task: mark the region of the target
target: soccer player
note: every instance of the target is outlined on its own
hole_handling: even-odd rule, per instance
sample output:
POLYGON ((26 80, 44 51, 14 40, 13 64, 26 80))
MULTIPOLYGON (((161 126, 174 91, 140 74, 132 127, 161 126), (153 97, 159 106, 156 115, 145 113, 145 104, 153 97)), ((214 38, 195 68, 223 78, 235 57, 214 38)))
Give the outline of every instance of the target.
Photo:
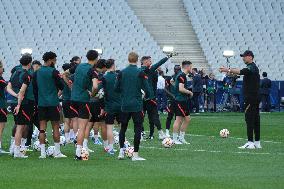
POLYGON ((76 149, 75 160, 82 160, 81 155, 85 133, 86 127, 89 121, 91 115, 89 101, 90 103, 90 98, 96 91, 98 87, 98 76, 97 72, 92 67, 97 63, 98 59, 98 52, 94 50, 89 50, 86 56, 88 60, 88 63, 83 63, 79 64, 75 70, 71 69, 64 72, 64 76, 70 74, 74 74, 74 81, 72 86, 71 95, 72 110, 76 113, 76 117, 78 118, 78 123, 79 129, 77 135, 77 145, 76 149))
POLYGON ((170 77, 166 80, 166 88, 165 90, 167 94, 168 98, 168 102, 167 111, 168 113, 166 123, 166 137, 170 137, 170 132, 169 132, 172 119, 173 119, 175 111, 175 96, 176 92, 175 91, 175 87, 174 82, 175 84, 176 76, 181 72, 181 68, 180 65, 175 65, 174 68, 174 75, 170 77))
POLYGON ((113 146, 113 128, 115 120, 119 123, 120 123, 121 103, 121 98, 120 93, 117 93, 114 89, 115 82, 117 77, 117 75, 115 71, 115 63, 113 59, 109 59, 108 61, 107 59, 106 65, 107 71, 103 78, 103 85, 105 96, 104 95, 105 103, 105 121, 107 128, 108 153, 113 156, 115 152, 113 146))
POLYGON ((144 108, 144 112, 147 112, 149 121, 150 129, 150 133, 148 139, 153 139, 154 137, 154 126, 156 126, 158 130, 159 135, 159 139, 164 139, 165 135, 162 129, 159 117, 157 106, 156 98, 157 80, 157 72, 156 70, 168 60, 170 56, 162 59, 159 62, 152 65, 152 61, 150 56, 143 56, 141 59, 141 65, 142 63, 141 69, 146 75, 148 78, 148 80, 146 80, 149 84, 150 89, 150 93, 147 99, 144 100, 143 104, 144 108))
POLYGON ((173 126, 173 140, 175 144, 189 144, 185 139, 185 133, 189 124, 190 120, 189 112, 188 101, 189 96, 193 96, 193 93, 186 88, 188 88, 187 79, 187 75, 191 72, 192 64, 190 61, 183 61, 182 64, 182 72, 177 75, 175 83, 175 89, 176 93, 175 98, 175 111, 176 119, 173 126), (178 137, 178 132, 180 132, 179 136, 178 137))
POLYGON ((121 120, 121 129, 119 135, 119 139, 120 149, 118 159, 124 159, 124 151, 125 133, 127 129, 129 120, 132 118, 134 123, 134 133, 135 131, 134 140, 134 151, 132 161, 146 160, 138 155, 141 136, 142 127, 144 115, 143 110, 143 105, 142 94, 141 90, 144 89, 147 98, 149 95, 150 89, 149 84, 147 80, 147 77, 143 71, 137 67, 138 56, 135 52, 131 52, 128 56, 129 66, 128 66, 120 72, 115 83, 115 91, 121 93, 121 108, 122 112, 120 122, 121 120))
POLYGON ((239 55, 243 58, 243 62, 246 64, 246 68, 241 69, 232 69, 224 67, 219 68, 219 72, 224 72, 230 74, 244 75, 243 82, 244 105, 245 107, 245 119, 247 127, 247 135, 248 139, 247 143, 239 147, 241 149, 253 149, 258 148, 256 149, 262 148, 260 142, 260 120, 259 109, 260 97, 259 93, 260 79, 259 70, 254 61, 254 55, 252 51, 246 50, 243 54, 239 55), (255 139, 254 137, 255 134, 255 139))
POLYGON ((33 96, 32 87, 28 87, 31 83, 32 77, 29 73, 29 69, 31 68, 32 59, 31 55, 27 54, 25 54, 21 57, 20 62, 22 66, 22 70, 23 71, 19 72, 18 80, 20 88, 18 94, 18 102, 16 106, 13 111, 15 115, 16 119, 15 123, 16 125, 15 142, 14 151, 14 158, 25 158, 29 157, 24 155, 20 150, 21 145, 25 147, 25 143, 22 139, 24 130, 26 130, 28 125, 31 124, 34 107, 33 108, 34 103, 32 102, 33 96))
POLYGON ((3 153, 9 153, 2 149, 2 137, 5 125, 5 124, 7 121, 7 115, 6 102, 5 91, 7 84, 5 80, 3 79, 2 75, 4 71, 4 69, 2 61, 0 59, 0 154, 3 153))
POLYGON ((46 52, 43 56, 44 64, 39 70, 35 72, 33 80, 34 94, 38 107, 38 115, 40 123, 40 131, 39 135, 40 143, 41 154, 39 158, 46 159, 45 143, 47 122, 51 121, 53 132, 53 136, 55 149, 54 154, 54 158, 65 158, 66 156, 60 152, 60 134, 59 130, 60 124, 59 125, 60 117, 58 90, 63 91, 64 85, 60 75, 58 71, 54 68, 56 63, 56 59, 57 55, 53 52, 46 52))

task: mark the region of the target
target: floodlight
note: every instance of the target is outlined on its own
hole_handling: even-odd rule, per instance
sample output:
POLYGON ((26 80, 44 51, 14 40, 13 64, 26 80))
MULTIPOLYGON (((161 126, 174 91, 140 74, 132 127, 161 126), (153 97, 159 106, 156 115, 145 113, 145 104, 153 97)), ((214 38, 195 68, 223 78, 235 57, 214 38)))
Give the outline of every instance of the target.
POLYGON ((164 46, 163 48, 163 52, 166 53, 173 53, 174 51, 174 47, 172 46, 164 46))
POLYGON ((32 54, 32 49, 30 48, 22 48, 21 51, 22 56, 24 54, 32 54))
POLYGON ((233 57, 234 55, 234 51, 230 50, 224 50, 223 52, 223 56, 227 58, 233 57))
POLYGON ((102 55, 103 54, 103 50, 100 48, 95 48, 97 49, 93 49, 97 51, 99 55, 102 55))

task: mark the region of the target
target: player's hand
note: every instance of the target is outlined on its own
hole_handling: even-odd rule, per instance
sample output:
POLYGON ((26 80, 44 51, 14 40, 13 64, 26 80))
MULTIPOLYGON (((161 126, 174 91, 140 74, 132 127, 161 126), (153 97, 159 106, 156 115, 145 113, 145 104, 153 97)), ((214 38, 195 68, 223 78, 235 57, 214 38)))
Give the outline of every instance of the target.
POLYGON ((15 108, 13 113, 15 114, 13 115, 18 115, 20 107, 20 105, 17 105, 15 108))
POLYGON ((171 53, 166 56, 169 58, 171 58, 173 55, 173 53, 171 53))
POLYGON ((100 113, 100 117, 102 117, 106 114, 105 113, 104 109, 101 109, 100 113))
POLYGON ((87 90, 90 97, 94 96, 93 95, 93 93, 91 91, 87 90))
POLYGON ((189 96, 192 97, 193 95, 193 94, 190 90, 189 92, 189 96))
POLYGON ((219 68, 219 72, 222 72, 220 73, 224 72, 228 72, 229 70, 229 69, 223 66, 219 68))

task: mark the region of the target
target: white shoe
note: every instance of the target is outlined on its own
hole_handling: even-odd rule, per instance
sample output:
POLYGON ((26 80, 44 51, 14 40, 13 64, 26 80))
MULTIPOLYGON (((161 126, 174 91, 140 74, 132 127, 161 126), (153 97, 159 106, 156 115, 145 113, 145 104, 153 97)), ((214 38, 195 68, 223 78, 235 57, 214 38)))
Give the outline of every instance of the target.
POLYGON ((157 132, 159 132, 159 138, 158 136, 159 140, 162 140, 166 137, 163 131, 161 130, 157 132))
POLYGON ((68 157, 60 152, 59 154, 55 155, 54 154, 54 158, 64 158, 68 157))
POLYGON ((183 144, 178 140, 173 140, 173 143, 177 145, 183 144))
POLYGON ((262 147, 260 143, 260 141, 255 141, 254 144, 255 148, 259 149, 263 148, 262 147))
POLYGON ((10 156, 11 155, 15 154, 14 153, 14 145, 11 145, 9 149, 10 156))
POLYGON ((241 149, 255 149, 255 146, 253 142, 248 142, 244 145, 237 148, 241 149))
POLYGON ((184 138, 180 138, 179 141, 183 144, 191 144, 184 139, 184 138))
POLYGON ((164 135, 168 138, 170 138, 170 134, 168 129, 166 129, 166 134, 164 135))
POLYGON ((46 159, 46 154, 42 154, 44 155, 39 156, 39 159, 46 159))
POLYGON ((121 148, 118 156, 118 159, 121 160, 125 158, 124 152, 123 148, 122 150, 121 148))
POLYGON ((0 154, 9 154, 11 152, 8 152, 0 148, 0 154))
POLYGON ((28 156, 23 155, 25 154, 19 153, 18 154, 14 154, 14 158, 28 158, 28 156))

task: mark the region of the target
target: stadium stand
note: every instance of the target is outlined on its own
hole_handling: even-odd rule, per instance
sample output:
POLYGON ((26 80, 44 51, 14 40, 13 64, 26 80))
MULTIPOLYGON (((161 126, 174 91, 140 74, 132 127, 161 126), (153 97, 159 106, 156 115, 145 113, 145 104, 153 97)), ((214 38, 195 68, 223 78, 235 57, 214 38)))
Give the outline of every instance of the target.
POLYGON ((33 48, 33 57, 40 60, 43 53, 50 50, 56 52, 58 56, 58 69, 65 62, 69 62, 72 56, 77 55, 84 56, 87 50, 95 48, 103 48, 103 57, 107 58, 111 57, 117 60, 118 67, 122 67, 127 62, 127 55, 130 51, 134 50, 141 55, 151 55, 155 61, 164 56, 161 49, 136 17, 128 5, 124 0, 24 0, 26 1, 18 0, 0 0, 0 58, 3 59, 7 67, 8 67, 4 76, 7 79, 11 68, 17 64, 20 57, 20 48, 33 48))
POLYGON ((216 70, 221 65, 225 65, 226 61, 222 55, 223 50, 233 50, 236 52, 236 56, 231 59, 231 67, 239 67, 243 64, 238 55, 245 50, 248 49, 252 50, 255 54, 255 60, 261 71, 266 71, 272 80, 284 80, 284 4, 283 0, 226 0, 227 1, 221 0, 183 0, 192 23, 193 27, 196 32, 205 55, 208 62, 215 74, 220 77, 221 74, 216 70))

